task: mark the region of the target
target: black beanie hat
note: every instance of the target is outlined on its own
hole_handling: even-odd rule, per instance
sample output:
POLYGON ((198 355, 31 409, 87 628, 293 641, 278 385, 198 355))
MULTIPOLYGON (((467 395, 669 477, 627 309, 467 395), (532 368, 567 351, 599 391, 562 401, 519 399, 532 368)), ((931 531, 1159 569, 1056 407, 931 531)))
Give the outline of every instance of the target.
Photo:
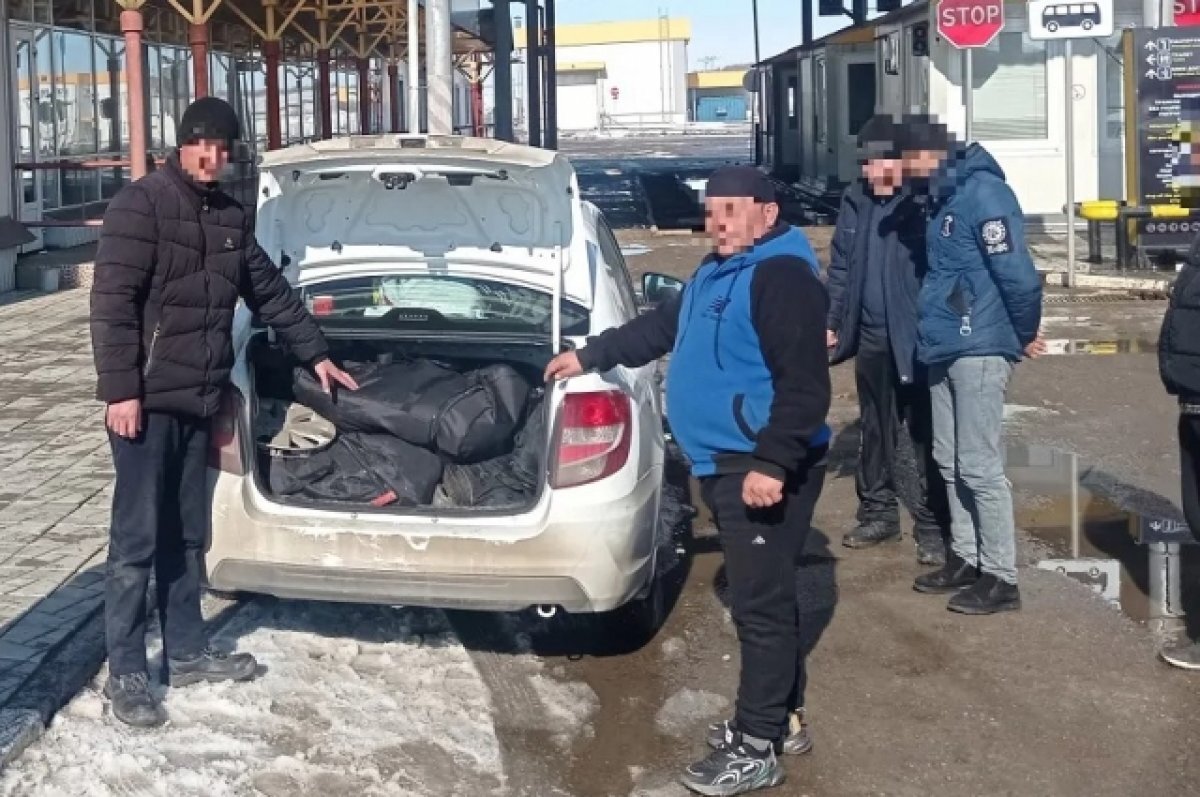
POLYGON ((901 132, 891 116, 884 114, 872 116, 860 129, 858 136, 858 147, 867 151, 867 157, 894 157, 898 155, 901 132))
POLYGON ((232 106, 224 100, 212 96, 202 98, 194 102, 185 110, 177 131, 177 143, 181 146, 200 140, 224 141, 231 148, 240 135, 240 123, 232 106))
POLYGON ((717 169, 710 177, 705 188, 705 197, 724 198, 751 198, 762 204, 777 202, 774 185, 764 173, 751 166, 726 166, 717 169))

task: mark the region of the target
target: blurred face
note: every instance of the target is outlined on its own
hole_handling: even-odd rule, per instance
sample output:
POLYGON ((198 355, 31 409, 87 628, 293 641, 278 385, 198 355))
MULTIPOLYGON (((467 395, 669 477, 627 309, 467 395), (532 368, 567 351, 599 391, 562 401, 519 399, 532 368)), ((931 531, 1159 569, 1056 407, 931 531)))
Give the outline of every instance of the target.
POLYGON ((730 198, 720 197, 706 198, 706 230, 717 254, 723 257, 729 257, 749 249, 775 225, 779 216, 779 206, 774 203, 760 203, 749 197, 730 198))
POLYGON ((891 197, 897 192, 901 185, 904 173, 903 169, 904 161, 898 158, 877 157, 868 159, 863 163, 862 172, 872 191, 877 197, 891 197))
POLYGON ((227 142, 223 141, 202 139, 185 145, 180 148, 180 159, 183 170, 196 181, 202 183, 213 183, 218 181, 222 172, 229 163, 230 156, 227 142))
POLYGON ((903 153, 903 169, 905 177, 926 179, 932 176, 940 167, 946 156, 944 152, 933 150, 918 150, 903 153))

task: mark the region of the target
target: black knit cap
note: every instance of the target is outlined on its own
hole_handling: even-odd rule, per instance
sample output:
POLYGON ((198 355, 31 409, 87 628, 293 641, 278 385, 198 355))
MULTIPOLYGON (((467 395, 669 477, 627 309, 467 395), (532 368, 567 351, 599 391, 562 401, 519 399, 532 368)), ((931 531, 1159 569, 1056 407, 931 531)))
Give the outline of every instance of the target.
POLYGON ((858 148, 865 150, 868 158, 898 157, 900 148, 900 141, 902 133, 890 115, 874 115, 860 129, 858 136, 858 148))
POLYGON ((722 198, 750 198, 761 204, 776 203, 776 195, 774 185, 764 173, 751 166, 725 166, 715 170, 708 180, 705 190, 705 197, 722 198))
POLYGON ((240 135, 240 123, 232 106, 224 100, 212 96, 202 98, 194 102, 185 110, 177 132, 177 141, 180 146, 195 142, 199 140, 223 141, 231 148, 240 135))

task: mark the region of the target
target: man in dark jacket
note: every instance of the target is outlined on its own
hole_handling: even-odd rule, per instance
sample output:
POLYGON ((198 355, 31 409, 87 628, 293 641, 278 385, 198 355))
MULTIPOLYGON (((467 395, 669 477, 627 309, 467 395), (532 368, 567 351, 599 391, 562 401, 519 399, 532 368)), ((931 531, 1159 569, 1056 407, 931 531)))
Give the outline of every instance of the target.
POLYGON ((559 356, 548 366, 547 379, 561 379, 620 366, 638 367, 672 352, 667 379, 668 418, 718 525, 731 596, 732 613, 741 644, 742 664, 736 717, 708 729, 712 755, 686 770, 682 782, 691 789, 705 795, 735 794, 776 785, 784 779, 775 752, 804 752, 803 730, 794 720, 803 704, 795 563, 807 535, 813 511, 823 485, 830 430, 825 421, 831 399, 825 339, 826 293, 816 275, 816 257, 803 233, 780 221, 772 184, 753 167, 725 167, 713 174, 706 188, 707 228, 715 247, 678 298, 620 328, 608 330, 581 350, 559 356))
POLYGON ((928 565, 944 565, 950 523, 945 488, 932 457, 932 418, 925 370, 917 361, 917 297, 926 268, 924 203, 902 187, 902 162, 894 144, 899 132, 890 116, 876 116, 860 130, 859 143, 864 155, 862 180, 853 182, 844 192, 832 243, 832 254, 827 276, 830 299, 828 331, 832 365, 855 357, 855 373, 860 411, 861 441, 856 479, 859 525, 842 539, 847 548, 864 548, 901 536, 896 488, 904 475, 915 490, 907 502, 913 515, 918 561, 928 565), (899 446, 901 428, 906 428, 912 447, 899 446))
POLYGON ((234 309, 240 298, 276 331, 297 358, 312 365, 324 385, 337 382, 353 390, 354 381, 331 363, 320 331, 275 265, 255 241, 250 214, 217 186, 240 127, 232 107, 217 98, 194 102, 184 113, 177 138, 181 145, 162 169, 122 189, 111 202, 103 220, 91 298, 91 328, 100 400, 107 404, 106 418, 116 473, 108 558, 105 609, 110 675, 106 688, 116 718, 137 726, 159 725, 167 718, 150 690, 145 644, 146 594, 152 569, 155 574, 166 671, 174 687, 201 681, 247 680, 258 666, 250 654, 225 655, 207 645, 200 608, 202 560, 209 515, 207 471, 211 417, 219 410, 234 360, 231 338, 234 309))
MULTIPOLYGON (((1200 278, 1200 236, 1192 246, 1183 270, 1173 287, 1168 308, 1162 326, 1159 343, 1160 376, 1168 393, 1178 398, 1180 411, 1178 423, 1182 506, 1185 519, 1194 535, 1200 540, 1200 356, 1197 343, 1200 339, 1200 278)), ((1163 649, 1160 654, 1166 662, 1183 669, 1200 670, 1200 641, 1163 649)))
POLYGON ((901 143, 906 180, 928 194, 932 203, 927 233, 929 270, 919 296, 919 357, 929 368, 934 420, 934 454, 946 484, 952 520, 952 548, 944 568, 916 579, 915 589, 929 593, 954 593, 947 607, 963 614, 987 614, 1020 608, 1016 563, 1016 538, 1011 489, 1005 475, 1002 442, 1003 407, 1014 363, 1045 351, 1040 336, 1042 285, 1025 241, 1023 212, 998 163, 979 144, 961 145, 942 126, 914 119, 903 126, 907 139, 901 143))

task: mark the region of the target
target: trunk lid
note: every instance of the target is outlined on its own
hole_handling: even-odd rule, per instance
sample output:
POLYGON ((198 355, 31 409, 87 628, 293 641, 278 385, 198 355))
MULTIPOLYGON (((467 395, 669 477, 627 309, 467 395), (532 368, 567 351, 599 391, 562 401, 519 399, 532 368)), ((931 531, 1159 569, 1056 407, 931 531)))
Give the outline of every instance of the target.
MULTIPOLYGON (((591 308, 592 288, 587 268, 568 269, 582 216, 576 177, 570 163, 558 153, 491 140, 456 137, 384 135, 320 141, 266 154, 261 162, 257 236, 264 249, 285 268, 293 282, 307 281, 314 270, 324 275, 343 268, 435 273, 467 270, 504 275, 591 308)), ((586 251, 580 242, 580 254, 586 263, 586 251)))

